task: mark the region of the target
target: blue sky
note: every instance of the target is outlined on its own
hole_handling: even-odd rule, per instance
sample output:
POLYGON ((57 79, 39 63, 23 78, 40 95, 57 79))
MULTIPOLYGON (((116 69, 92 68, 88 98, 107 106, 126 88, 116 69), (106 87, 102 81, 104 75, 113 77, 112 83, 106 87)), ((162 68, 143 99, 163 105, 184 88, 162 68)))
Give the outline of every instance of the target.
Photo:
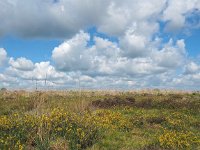
POLYGON ((52 40, 40 39, 23 39, 18 37, 14 37, 8 36, 10 37, 4 37, 0 39, 0 47, 4 47, 7 51, 8 55, 14 57, 14 58, 23 57, 27 57, 25 58, 30 59, 34 62, 46 61, 50 59, 51 57, 51 53, 54 47, 55 47, 61 43, 62 41, 63 40, 50 39, 52 40))
POLYGON ((48 85, 52 88, 58 89, 73 88, 77 88, 77 81, 81 80, 82 86, 89 89, 131 89, 146 88, 189 89, 198 90, 200 86, 200 25, 200 2, 197 0, 185 1, 179 0, 175 1, 171 0, 152 0, 151 2, 146 0, 126 0, 122 1, 118 0, 93 0, 84 3, 80 0, 72 0, 68 1, 64 0, 55 1, 49 0, 44 1, 40 0, 28 0, 24 2, 17 0, 10 1, 7 0, 0 2, 0 40, 0 87, 6 87, 12 89, 20 88, 25 89, 33 89, 35 86, 29 86, 33 78, 40 80, 39 85, 41 89, 46 88, 43 81, 48 75, 48 85))
POLYGON ((193 30, 190 36, 187 36, 185 37, 186 41, 185 39, 186 43, 186 47, 188 50, 189 55, 193 56, 191 57, 197 57, 195 56, 200 55, 200 29, 196 29, 194 30, 193 30))

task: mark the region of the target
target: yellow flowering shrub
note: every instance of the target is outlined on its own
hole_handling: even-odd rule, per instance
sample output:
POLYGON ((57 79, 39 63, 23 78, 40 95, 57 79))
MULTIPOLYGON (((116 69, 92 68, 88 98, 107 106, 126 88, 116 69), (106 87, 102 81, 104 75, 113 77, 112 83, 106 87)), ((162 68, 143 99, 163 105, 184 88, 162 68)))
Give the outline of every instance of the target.
POLYGON ((34 147, 38 147, 39 149, 46 148, 50 145, 50 141, 56 139, 56 137, 61 137, 65 138, 68 143, 69 148, 74 149, 84 149, 89 146, 95 143, 100 137, 99 131, 100 133, 108 129, 111 130, 117 130, 126 131, 130 128, 128 120, 120 113, 109 110, 98 110, 92 113, 86 112, 81 113, 83 114, 70 113, 61 109, 57 108, 46 114, 43 114, 39 116, 35 115, 25 114, 20 115, 18 114, 14 114, 10 116, 0 116, 0 135, 1 133, 0 142, 0 149, 9 149, 7 148, 16 149, 23 149, 26 145, 30 145, 34 147))
POLYGON ((128 119, 121 114, 121 113, 110 110, 98 110, 94 112, 91 119, 93 119, 93 121, 98 127, 111 130, 117 130, 126 131, 130 129, 131 128, 131 124, 129 120, 130 119, 128 119))
POLYGON ((159 137, 159 142, 161 147, 169 149, 191 149, 197 145, 200 141, 198 141, 198 139, 195 135, 194 133, 190 132, 179 131, 171 130, 167 130, 165 129, 163 134, 159 137))

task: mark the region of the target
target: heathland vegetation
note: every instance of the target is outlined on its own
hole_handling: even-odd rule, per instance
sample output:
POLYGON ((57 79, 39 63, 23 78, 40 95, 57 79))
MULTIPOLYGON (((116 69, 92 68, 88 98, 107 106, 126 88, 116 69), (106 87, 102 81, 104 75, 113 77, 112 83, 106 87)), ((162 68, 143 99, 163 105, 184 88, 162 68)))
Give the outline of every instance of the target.
POLYGON ((200 149, 200 93, 196 92, 174 92, 154 90, 155 91, 142 91, 138 92, 132 91, 127 92, 107 91, 65 91, 29 92, 21 91, 15 92, 3 91, 0 92, 0 149, 4 150, 8 149, 15 150, 21 149, 56 150, 63 150, 67 149, 77 150, 81 149, 94 150, 115 150, 119 149, 124 150, 168 150, 187 149, 196 150, 200 149))

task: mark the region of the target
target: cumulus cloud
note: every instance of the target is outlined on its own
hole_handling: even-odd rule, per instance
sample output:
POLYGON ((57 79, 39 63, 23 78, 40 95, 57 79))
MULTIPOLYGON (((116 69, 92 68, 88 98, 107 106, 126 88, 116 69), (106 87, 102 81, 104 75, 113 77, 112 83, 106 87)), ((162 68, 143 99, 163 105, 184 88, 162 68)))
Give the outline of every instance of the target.
POLYGON ((165 29, 167 31, 175 31, 179 30, 184 27, 187 23, 186 17, 187 19, 187 15, 189 12, 189 14, 197 9, 200 9, 200 1, 196 0, 186 0, 184 1, 180 0, 172 1, 174 0, 169 0, 168 3, 167 8, 164 10, 163 15, 163 20, 167 22, 167 25, 165 29))
POLYGON ((194 28, 199 28, 199 21, 187 21, 199 14, 200 4, 199 0, 179 0, 175 1, 171 0, 109 0, 88 0, 84 2, 81 0, 61 0, 57 1, 49 0, 28 0, 24 1, 16 0, 5 0, 0 2, 0 36, 10 35, 14 35, 25 38, 46 38, 55 39, 59 38, 64 39, 64 42, 53 49, 51 60, 45 62, 43 61, 35 63, 23 57, 17 58, 8 58, 5 49, 0 48, 0 66, 2 66, 8 61, 9 66, 2 71, 0 75, 0 81, 6 86, 14 87, 14 85, 19 85, 22 87, 28 87, 33 81, 37 80, 39 85, 44 86, 45 79, 48 79, 49 85, 60 87, 77 87, 77 82, 81 82, 81 86, 87 88, 111 88, 115 87, 119 88, 154 87, 170 87, 184 85, 191 85, 200 79, 199 64, 189 60, 184 39, 176 37, 164 38, 162 34, 179 31, 189 26, 194 26, 194 28), (101 33, 107 36, 92 35, 86 32, 90 27, 95 27, 98 33, 101 33), (116 42, 109 38, 111 36, 117 38, 116 42), (163 28, 167 33, 162 33, 163 28))
POLYGON ((125 35, 120 38, 120 45, 124 50, 124 54, 125 56, 134 58, 135 57, 142 57, 149 54, 151 51, 153 40, 152 38, 154 34, 158 32, 159 28, 158 24, 157 23, 143 22, 135 22, 130 28, 129 27, 125 33, 125 35))
POLYGON ((99 31, 100 31, 113 35, 117 35, 119 36, 124 34, 128 28, 132 26, 132 24, 148 20, 152 20, 156 21, 159 17, 161 12, 164 8, 166 3, 166 0, 152 0, 151 2, 147 0, 139 1, 141 0, 126 0, 122 1, 118 0, 112 0, 108 8, 106 16, 103 20, 99 25, 99 31))
POLYGON ((173 43, 172 39, 170 39, 170 40, 164 47, 164 48, 159 51, 156 51, 153 57, 160 67, 161 66, 166 67, 170 69, 171 68, 175 68, 180 66, 184 64, 184 62, 182 62, 186 59, 186 55, 185 44, 184 40, 178 40, 174 46, 173 43))
POLYGON ((50 86, 56 88, 62 88, 63 86, 66 87, 70 85, 75 82, 73 78, 74 76, 74 74, 67 74, 62 72, 56 71, 56 70, 48 61, 46 62, 41 62, 33 64, 34 68, 32 69, 25 70, 21 68, 20 69, 15 66, 10 65, 9 67, 5 69, 5 71, 1 74, 0 75, 0 80, 4 86, 13 89, 21 89, 19 88, 26 89, 35 89, 35 82, 37 82, 38 86, 40 89, 44 89, 48 87, 46 86, 50 86))
POLYGON ((19 80, 17 78, 8 76, 2 73, 0 73, 0 86, 2 86, 6 87, 11 88, 12 86, 17 87, 18 83, 19 85, 19 80))
POLYGON ((90 25, 98 23, 101 19, 108 3, 106 0, 99 0, 83 2, 79 0, 72 0, 68 1, 64 0, 57 1, 57 2, 49 0, 29 0, 25 1, 15 0, 13 1, 7 0, 0 2, 0 17, 1 21, 0 32, 2 34, 15 34, 24 37, 28 37, 37 38, 39 37, 44 38, 59 38, 68 37, 72 35, 81 29, 86 27, 90 25))
POLYGON ((24 37, 39 38, 63 38, 70 37, 76 33, 81 29, 86 29, 92 26, 96 26, 99 31, 112 35, 118 36, 123 35, 130 26, 135 22, 139 22, 147 20, 156 21, 163 21, 167 23, 166 30, 170 31, 179 29, 185 26, 186 20, 186 14, 190 13, 194 10, 200 8, 200 2, 197 0, 188 0, 184 1, 180 0, 175 1, 171 0, 150 0, 152 1, 144 0, 123 0, 125 1, 117 0, 89 0, 83 3, 82 0, 61 0, 57 1, 49 0, 28 0, 24 1, 16 0, 5 0, 0 2, 0 18, 1 22, 0 27, 0 35, 15 34, 24 37))
POLYGON ((18 69, 19 70, 26 71, 30 71, 34 69, 34 65, 31 60, 27 60, 26 58, 20 57, 22 58, 17 58, 15 61, 14 58, 10 58, 9 63, 12 67, 18 69))
POLYGON ((88 39, 89 41, 89 36, 88 34, 81 31, 81 32, 71 39, 63 43, 54 49, 52 53, 52 57, 55 62, 55 64, 59 70, 71 71, 72 69, 73 71, 80 70, 86 70, 90 69, 90 62, 91 62, 89 54, 86 54, 86 48, 88 39))
POLYGON ((184 73, 187 74, 194 74, 198 72, 200 68, 200 66, 194 62, 192 62, 188 63, 185 67, 185 69, 184 73))
POLYGON ((26 80, 43 80, 47 78, 47 77, 51 80, 61 78, 62 78, 66 75, 64 73, 60 73, 56 71, 54 67, 51 64, 50 66, 50 62, 38 62, 40 63, 35 63, 33 68, 31 69, 25 70, 23 67, 23 70, 21 66, 21 68, 16 68, 16 66, 10 66, 6 69, 5 73, 10 76, 15 77, 26 80))
POLYGON ((143 49, 145 50, 149 48, 150 44, 153 50, 149 50, 144 56, 142 50, 138 50, 138 55, 133 57, 124 55, 128 50, 122 46, 121 46, 116 43, 100 37, 94 37, 95 44, 89 48, 87 45, 87 40, 90 38, 88 34, 81 31, 81 32, 59 46, 54 49, 52 53, 52 57, 57 69, 64 72, 74 71, 75 72, 79 71, 83 74, 93 76, 136 76, 156 74, 167 72, 170 70, 176 70, 180 65, 184 64, 184 60, 187 54, 185 48, 185 44, 184 40, 178 40, 174 43, 171 39, 168 43, 164 44, 163 48, 161 50, 149 42, 149 45, 145 44, 143 49))
POLYGON ((1 48, 0 49, 0 67, 4 66, 8 58, 7 57, 7 53, 5 49, 1 48))

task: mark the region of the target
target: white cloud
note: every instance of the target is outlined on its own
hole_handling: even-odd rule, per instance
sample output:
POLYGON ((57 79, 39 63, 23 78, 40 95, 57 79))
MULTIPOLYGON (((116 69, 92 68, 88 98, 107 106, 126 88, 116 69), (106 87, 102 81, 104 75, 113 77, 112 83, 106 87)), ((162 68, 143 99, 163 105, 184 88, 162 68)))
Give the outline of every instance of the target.
POLYGON ((49 78, 49 80, 59 79, 60 78, 64 78, 65 76, 65 74, 63 73, 57 72, 53 66, 49 64, 51 63, 49 62, 39 62, 41 63, 36 63, 34 64, 34 68, 32 69, 27 70, 23 69, 19 68, 21 69, 12 66, 8 67, 5 72, 8 76, 16 77, 20 79, 29 80, 35 79, 39 80, 43 80, 47 78, 49 78))
POLYGON ((31 37, 35 38, 40 37, 51 38, 51 37, 55 38, 59 38, 68 37, 72 35, 81 29, 98 23, 104 15, 103 16, 104 11, 106 14, 106 9, 109 4, 108 0, 95 0, 84 2, 84 3, 80 0, 61 0, 55 3, 56 2, 45 0, 31 0, 23 1, 17 0, 9 1, 11 0, 0 1, 0 17, 1 21, 0 32, 2 34, 8 34, 6 33, 16 34, 23 37, 31 37))
POLYGON ((63 79, 65 78, 65 74, 63 73, 57 72, 53 66, 49 64, 51 63, 49 62, 39 62, 41 63, 36 63, 35 66, 35 68, 31 74, 33 75, 30 75, 34 78, 43 80, 44 78, 45 80, 46 76, 51 80, 56 79, 63 78, 63 79))
POLYGON ((173 41, 171 38, 170 40, 166 45, 165 44, 163 49, 159 51, 155 51, 153 54, 153 58, 158 65, 160 66, 170 68, 168 69, 176 68, 184 64, 184 60, 186 59, 186 52, 185 47, 184 40, 178 40, 174 46, 173 41))
POLYGON ((4 66, 7 61, 8 57, 7 59, 7 53, 5 49, 1 48, 0 49, 0 67, 4 66))
POLYGON ((131 27, 134 22, 140 22, 148 20, 154 20, 159 19, 159 16, 161 12, 164 8, 166 1, 167 0, 154 0, 150 1, 146 0, 140 1, 142 0, 126 0, 122 1, 118 0, 113 0, 110 4, 107 10, 107 15, 99 26, 99 30, 112 35, 123 35, 128 28, 131 27))
POLYGON ((90 69, 91 63, 91 62, 89 54, 85 54, 88 53, 84 51, 86 51, 87 41, 89 40, 89 36, 88 34, 81 31, 80 33, 76 35, 71 39, 67 41, 66 41, 54 49, 52 53, 52 57, 55 63, 56 67, 60 70, 64 70, 68 71, 75 70, 75 71, 82 70, 86 70, 90 69))
POLYGON ((184 73, 187 74, 193 74, 198 72, 199 70, 200 72, 199 68, 200 70, 200 66, 194 62, 192 62, 188 63, 185 67, 185 69, 184 73))
POLYGON ((130 15, 130 10, 126 9, 128 8, 123 8, 116 6, 116 2, 115 4, 114 2, 110 4, 108 8, 107 17, 106 16, 104 20, 103 18, 103 22, 104 23, 100 24, 99 31, 105 32, 112 35, 119 35, 123 33, 126 28, 129 24, 131 20, 130 15))
POLYGON ((125 35, 122 36, 119 41, 120 45, 124 51, 123 51, 125 56, 133 58, 138 57, 145 57, 151 53, 153 45, 154 47, 157 39, 154 38, 155 34, 159 32, 159 24, 156 22, 141 21, 139 22, 134 22, 131 27, 130 27, 126 30, 125 35))
POLYGON ((200 1, 198 0, 187 0, 181 1, 183 0, 179 0, 173 1, 175 0, 169 0, 167 8, 164 10, 163 15, 163 20, 168 22, 165 30, 168 31, 174 31, 179 30, 185 26, 186 24, 186 19, 187 13, 191 13, 191 11, 195 10, 200 8, 200 1))
POLYGON ((6 71, 1 74, 0 75, 0 80, 4 86, 13 89, 21 89, 19 88, 26 89, 35 89, 35 83, 37 80, 38 88, 42 89, 46 89, 48 85, 49 86, 56 88, 62 88, 63 86, 65 87, 68 85, 70 85, 75 82, 73 78, 74 76, 74 74, 67 74, 62 72, 56 71, 54 67, 49 63, 51 62, 40 62, 34 64, 34 69, 30 70, 19 69, 12 66, 10 66, 4 70, 6 71))
POLYGON ((30 71, 34 69, 34 65, 31 60, 29 60, 25 58, 21 57, 22 58, 17 58, 15 61, 14 58, 10 58, 9 63, 12 67, 18 69, 19 70, 26 71, 30 71))
POLYGON ((177 77, 173 78, 172 83, 174 83, 170 85, 172 85, 176 88, 185 89, 198 90, 200 85, 200 73, 196 74, 182 75, 181 75, 177 77))
POLYGON ((94 37, 94 39, 95 45, 93 46, 91 51, 95 52, 95 55, 98 56, 106 56, 107 58, 114 57, 120 57, 121 53, 122 53, 120 48, 118 47, 117 43, 112 42, 106 39, 105 39, 98 37, 94 37))
POLYGON ((95 44, 91 47, 87 47, 87 40, 90 38, 88 34, 81 31, 80 33, 75 36, 54 49, 52 53, 52 57, 56 65, 56 68, 64 72, 75 72, 79 71, 83 74, 94 76, 136 76, 156 74, 167 72, 170 70, 176 70, 179 66, 183 64, 186 56, 186 53, 184 40, 179 40, 175 43, 171 40, 163 46, 161 50, 149 41, 148 44, 144 44, 142 49, 147 50, 146 55, 142 55, 143 51, 140 49, 137 56, 133 57, 123 54, 127 53, 128 49, 126 49, 122 46, 103 38, 98 37, 94 37, 95 44), (153 50, 149 50, 150 45, 153 50))
POLYGON ((117 36, 123 35, 128 28, 135 22, 148 21, 154 21, 162 20, 167 22, 167 30, 173 30, 181 28, 185 25, 186 18, 185 14, 189 13, 196 8, 200 8, 200 4, 199 0, 184 0, 186 1, 178 0, 175 1, 171 0, 122 0, 88 0, 83 3, 82 0, 60 0, 56 2, 48 0, 28 0, 24 1, 18 0, 5 0, 0 2, 0 18, 1 22, 0 29, 0 34, 15 34, 24 37, 31 37, 35 38, 39 37, 52 38, 64 38, 73 36, 77 32, 82 29, 86 29, 92 26, 96 26, 99 31, 109 34, 117 36))
POLYGON ((33 82, 32 79, 37 79, 40 86, 44 86, 44 81, 47 77, 50 85, 60 87, 76 87, 79 79, 82 87, 101 88, 110 88, 114 87, 121 88, 146 87, 169 87, 178 86, 182 84, 187 85, 197 84, 200 79, 199 64, 194 62, 190 62, 188 57, 184 39, 171 38, 168 42, 162 36, 162 29, 164 24, 164 30, 170 32, 178 31, 188 26, 187 17, 196 9, 200 9, 200 4, 199 0, 188 0, 184 1, 180 0, 175 1, 171 0, 109 0, 88 0, 83 2, 82 0, 60 0, 56 2, 45 0, 28 0, 24 1, 18 0, 5 0, 0 2, 0 36, 5 35, 16 35, 20 37, 37 38, 57 38, 66 39, 63 43, 54 48, 52 52, 52 61, 41 61, 34 64, 31 60, 24 58, 8 58, 5 49, 0 48, 0 66, 5 65, 8 59, 10 66, 2 68, 5 72, 0 70, 0 79, 5 86, 12 87, 19 85, 22 87, 27 87, 33 82), (114 36, 118 42, 114 42, 110 40, 97 35, 90 37, 90 33, 83 32, 91 27, 96 27, 98 32, 101 32, 108 36, 114 36), (93 38, 94 45, 87 43, 93 38), (161 27, 160 21, 163 23, 161 27))

